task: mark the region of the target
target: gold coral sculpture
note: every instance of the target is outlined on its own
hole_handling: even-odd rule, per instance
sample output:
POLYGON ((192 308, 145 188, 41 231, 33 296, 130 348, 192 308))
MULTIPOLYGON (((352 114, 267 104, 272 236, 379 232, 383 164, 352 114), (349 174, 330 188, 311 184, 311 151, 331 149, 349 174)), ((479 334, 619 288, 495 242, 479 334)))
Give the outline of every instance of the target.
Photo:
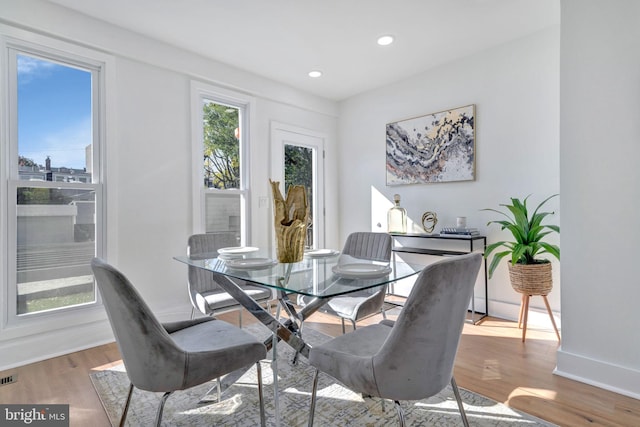
POLYGON ((307 227, 309 216, 309 209, 305 187, 301 185, 290 185, 288 189, 286 199, 281 194, 278 181, 269 180, 272 188, 274 207, 274 222, 277 250, 278 261, 284 263, 300 262, 303 259, 307 227))

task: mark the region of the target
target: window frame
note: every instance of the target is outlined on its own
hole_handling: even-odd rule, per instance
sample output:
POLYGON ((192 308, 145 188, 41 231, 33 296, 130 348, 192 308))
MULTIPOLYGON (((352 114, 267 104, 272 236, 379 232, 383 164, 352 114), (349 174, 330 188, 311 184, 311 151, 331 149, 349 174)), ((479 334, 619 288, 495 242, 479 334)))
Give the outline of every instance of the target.
POLYGON ((209 84, 193 80, 191 84, 192 151, 192 194, 193 206, 192 229, 194 233, 205 233, 205 216, 206 196, 212 194, 239 195, 241 206, 240 232, 241 236, 240 245, 247 245, 251 240, 251 231, 250 208, 251 204, 249 154, 249 147, 254 124, 255 98, 236 92, 219 88, 209 84), (240 171, 240 189, 225 189, 205 188, 203 184, 204 180, 203 153, 204 136, 203 121, 203 108, 204 102, 213 102, 239 109, 240 134, 239 149, 240 171))
POLYGON ((0 122, 4 130, 0 136, 0 155, 4 160, 0 166, 0 179, 3 183, 0 189, 0 208, 4 213, 0 227, 1 242, 0 247, 0 264, 5 273, 0 277, 2 285, 2 304, 0 308, 0 340, 4 340, 94 322, 105 318, 101 297, 96 287, 96 298, 94 302, 21 315, 17 315, 17 223, 15 195, 18 187, 63 188, 78 188, 94 190, 96 194, 96 256, 106 258, 107 249, 116 242, 107 242, 106 228, 107 214, 106 170, 106 152, 107 118, 114 115, 106 111, 112 108, 107 101, 107 87, 113 86, 113 72, 115 68, 112 56, 87 48, 0 24, 0 94, 4 101, 0 106, 0 122), (19 53, 92 72, 92 183, 35 182, 19 179, 18 168, 19 148, 17 138, 17 57, 19 53))

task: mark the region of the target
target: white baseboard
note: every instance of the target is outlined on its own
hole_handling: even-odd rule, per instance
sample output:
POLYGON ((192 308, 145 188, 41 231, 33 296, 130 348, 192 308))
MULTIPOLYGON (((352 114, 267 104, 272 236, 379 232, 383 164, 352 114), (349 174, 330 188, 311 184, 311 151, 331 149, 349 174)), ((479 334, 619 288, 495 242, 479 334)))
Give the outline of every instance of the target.
POLYGON ((565 351, 560 348, 557 353, 557 364, 554 374, 591 385, 636 399, 640 399, 640 371, 604 362, 579 355, 570 353, 565 351))
MULTIPOLYGON (((0 371, 6 370, 79 351, 109 343, 114 342, 114 337, 109 321, 105 317, 103 320, 61 329, 0 341, 0 371)), ((156 313, 160 321, 165 322, 188 319, 191 314, 191 307, 189 303, 180 305, 167 306, 156 313)))
POLYGON ((51 331, 40 334, 36 334, 1 342, 0 349, 2 356, 0 360, 0 371, 6 370, 48 359, 112 342, 114 342, 114 337, 107 319, 103 321, 90 323, 69 328, 51 331))

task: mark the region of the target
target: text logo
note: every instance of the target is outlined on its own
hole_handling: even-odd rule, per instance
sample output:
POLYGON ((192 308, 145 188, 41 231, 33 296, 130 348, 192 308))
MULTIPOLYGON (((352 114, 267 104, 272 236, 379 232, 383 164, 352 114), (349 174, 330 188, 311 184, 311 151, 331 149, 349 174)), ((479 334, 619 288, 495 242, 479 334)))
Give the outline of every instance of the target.
POLYGON ((14 404, 4 405, 0 404, 0 426, 26 426, 49 427, 69 427, 69 404, 38 405, 28 404, 14 404))

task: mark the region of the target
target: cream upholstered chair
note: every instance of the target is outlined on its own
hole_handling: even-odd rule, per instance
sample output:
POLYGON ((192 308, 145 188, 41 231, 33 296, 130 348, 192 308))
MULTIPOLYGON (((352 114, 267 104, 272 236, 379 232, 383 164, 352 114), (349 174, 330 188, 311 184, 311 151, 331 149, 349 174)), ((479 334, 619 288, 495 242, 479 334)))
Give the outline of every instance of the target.
POLYGON ((260 360, 266 358, 266 346, 246 331, 211 317, 161 324, 157 319, 128 279, 116 269, 98 258, 93 258, 91 266, 129 378, 131 383, 120 423, 124 426, 134 386, 139 389, 154 392, 164 392, 156 417, 156 426, 160 425, 165 401, 173 391, 187 389, 256 363, 257 370, 261 425, 265 426, 260 360))
MULTIPOLYGON (((242 306, 216 283, 210 272, 192 266, 188 266, 188 287, 190 299, 193 307, 192 312, 192 318, 197 310, 203 315, 211 316, 233 310, 238 310, 239 320, 239 326, 242 327, 242 306)), ((218 249, 231 246, 237 246, 234 234, 224 233, 204 233, 190 236, 187 245, 187 255, 192 258, 199 259, 218 256, 218 249)), ((271 311, 270 302, 273 298, 273 292, 267 288, 245 284, 240 285, 246 293, 259 303, 265 304, 267 310, 271 311)))
MULTIPOLYGON (((342 324, 342 332, 345 333, 345 320, 349 320, 355 330, 357 321, 374 314, 381 313, 386 318, 385 312, 383 308, 384 300, 388 287, 384 285, 373 289, 360 291, 333 298, 323 305, 320 311, 340 317, 342 324)), ((348 236, 343 249, 342 254, 361 259, 390 262, 393 243, 392 236, 386 233, 366 232, 354 232, 348 236)), ((308 303, 309 297, 299 297, 298 304, 302 306, 308 303)))
POLYGON ((404 415, 399 400, 417 400, 433 396, 451 383, 464 424, 468 424, 457 386, 453 377, 453 367, 461 333, 475 282, 482 260, 481 253, 472 253, 442 260, 427 267, 420 273, 406 302, 396 321, 383 320, 378 324, 366 326, 311 348, 309 355, 309 363, 316 368, 313 385, 309 424, 313 425, 319 371, 325 372, 335 378, 354 391, 376 397, 393 400, 400 420, 400 425, 404 426, 404 415))

